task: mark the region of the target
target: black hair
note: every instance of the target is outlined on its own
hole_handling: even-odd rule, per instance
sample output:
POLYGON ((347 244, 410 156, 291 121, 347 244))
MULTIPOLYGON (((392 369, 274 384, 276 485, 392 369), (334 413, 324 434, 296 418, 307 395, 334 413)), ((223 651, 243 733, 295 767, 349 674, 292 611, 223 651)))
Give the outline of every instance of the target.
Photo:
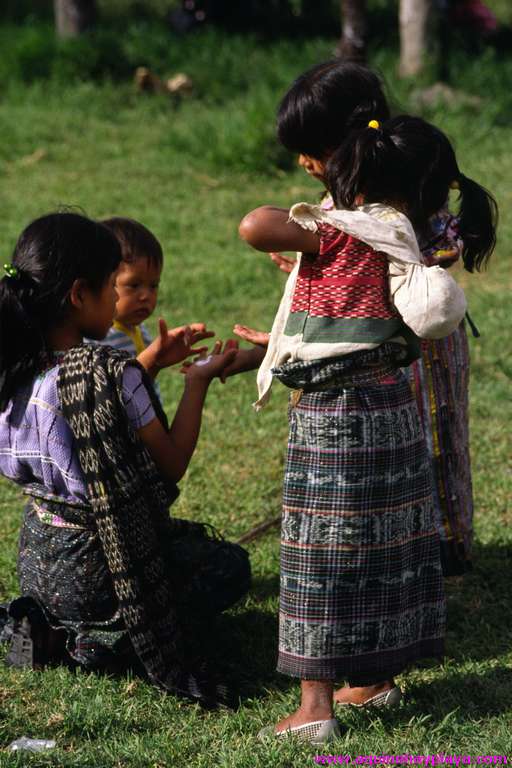
POLYGON ((496 244, 497 205, 491 194, 478 184, 461 173, 452 145, 444 133, 421 118, 400 115, 374 127, 367 126, 351 133, 327 162, 326 175, 328 186, 337 207, 352 208, 358 195, 363 195, 365 203, 383 202, 402 208, 418 231, 427 230, 429 218, 446 205, 450 187, 455 184, 460 190, 459 228, 463 246, 463 260, 465 268, 471 272, 485 266, 496 244))
POLYGON ((282 100, 277 114, 277 132, 280 142, 290 151, 322 160, 344 141, 349 131, 365 126, 371 118, 383 121, 389 118, 389 109, 381 80, 374 72, 359 64, 334 59, 320 64, 305 72, 294 82, 282 100))
POLYGON ((127 263, 132 263, 138 259, 143 258, 147 259, 148 263, 156 267, 161 268, 163 263, 163 253, 161 245, 155 236, 141 223, 129 218, 117 217, 106 219, 101 222, 112 231, 120 243, 122 255, 122 260, 127 263))
POLYGON ((79 214, 66 212, 49 214, 33 221, 22 233, 15 247, 11 264, 5 266, 5 274, 0 281, 0 411, 4 410, 9 400, 20 387, 29 382, 43 365, 48 354, 46 339, 49 330, 64 322, 69 309, 69 294, 75 280, 83 279, 92 291, 99 291, 122 260, 118 241, 106 227, 79 214))

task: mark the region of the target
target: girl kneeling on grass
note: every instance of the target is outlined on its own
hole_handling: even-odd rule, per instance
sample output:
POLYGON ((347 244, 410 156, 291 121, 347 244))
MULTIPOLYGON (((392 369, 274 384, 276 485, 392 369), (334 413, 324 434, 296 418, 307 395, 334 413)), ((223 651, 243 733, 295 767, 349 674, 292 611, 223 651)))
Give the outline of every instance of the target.
MULTIPOLYGON (((416 328, 432 326, 431 334, 449 333, 461 321, 465 306, 460 290, 443 269, 423 266, 413 227, 421 227, 443 204, 453 181, 461 188, 461 219, 476 211, 465 247, 469 259, 486 258, 494 244, 494 202, 480 186, 460 173, 451 145, 442 133, 421 119, 403 116, 381 123, 374 120, 351 134, 326 164, 318 161, 317 171, 324 176, 337 208, 333 211, 300 203, 289 211, 266 206, 246 215, 240 226, 241 236, 260 251, 299 251, 303 254, 289 278, 258 376, 260 407, 266 401, 273 376, 292 389, 282 525, 279 657, 278 670, 302 680, 302 702, 298 710, 265 732, 269 735, 294 735, 318 744, 339 734, 333 705, 397 704, 402 695, 393 677, 423 657, 440 657, 443 652, 445 609, 438 537, 433 514, 429 461, 416 402, 401 368, 420 353, 418 340, 404 320, 416 328), (457 311, 438 324, 437 312, 451 309, 428 291, 430 280, 439 280, 461 302, 457 311), (335 690, 337 680, 348 680, 348 686, 335 690)), ((224 376, 248 368, 264 355, 262 348, 241 351, 224 376)))
POLYGON ((178 496, 177 484, 189 464, 199 434, 202 410, 209 384, 233 358, 234 350, 216 348, 211 356, 185 370, 184 392, 169 430, 151 380, 161 368, 181 361, 192 352, 186 328, 168 335, 162 320, 160 336, 135 359, 112 348, 82 344, 83 337, 101 340, 111 327, 116 303, 115 274, 122 258, 118 241, 106 226, 73 213, 56 213, 35 220, 22 234, 0 284, 0 473, 20 485, 28 499, 21 530, 18 571, 22 595, 7 608, 14 630, 7 662, 17 666, 61 660, 90 669, 116 670, 134 664, 161 688, 211 705, 227 697, 225 686, 216 683, 192 649, 192 633, 200 633, 201 622, 234 603, 249 588, 250 570, 247 555, 240 547, 211 537, 205 526, 169 517, 168 507, 178 496))

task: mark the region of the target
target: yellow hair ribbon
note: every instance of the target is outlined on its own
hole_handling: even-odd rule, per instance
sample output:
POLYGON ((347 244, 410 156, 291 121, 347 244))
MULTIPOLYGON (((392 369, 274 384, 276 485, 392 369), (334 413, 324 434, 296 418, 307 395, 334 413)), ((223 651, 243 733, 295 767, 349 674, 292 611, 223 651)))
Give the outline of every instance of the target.
POLYGON ((369 121, 368 126, 369 128, 376 129, 376 130, 380 129, 380 125, 379 121, 373 119, 369 121))

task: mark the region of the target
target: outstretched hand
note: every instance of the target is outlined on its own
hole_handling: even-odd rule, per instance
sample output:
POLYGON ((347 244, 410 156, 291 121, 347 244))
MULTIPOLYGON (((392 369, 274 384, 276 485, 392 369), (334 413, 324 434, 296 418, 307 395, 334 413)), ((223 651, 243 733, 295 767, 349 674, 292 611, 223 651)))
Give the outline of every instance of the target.
POLYGON ((266 332, 256 330, 240 324, 236 324, 232 331, 238 336, 254 345, 252 349, 238 349, 236 355, 229 365, 223 370, 220 376, 221 382, 225 383, 228 377, 241 373, 257 369, 264 359, 270 338, 270 334, 266 332))
POLYGON ((269 255, 272 261, 278 266, 280 270, 286 273, 291 273, 296 263, 296 258, 288 256, 283 255, 282 253, 274 252, 270 252, 269 255))
POLYGON ((208 349, 204 346, 195 347, 199 341, 214 336, 214 332, 207 330, 205 323, 194 323, 189 326, 182 326, 168 330, 165 319, 159 318, 159 334, 149 346, 138 356, 139 360, 153 377, 162 369, 181 362, 191 355, 196 354, 201 354, 208 349))
POLYGON ((222 376, 224 369, 232 363, 238 352, 238 341, 230 339, 225 344, 223 349, 221 341, 216 341, 211 352, 207 354, 203 351, 200 356, 193 361, 185 361, 180 371, 185 374, 187 379, 210 381, 217 376, 222 376))
POLYGON ((244 325, 236 324, 233 329, 234 333, 241 338, 257 346, 266 347, 268 346, 270 335, 268 332, 258 331, 244 325))

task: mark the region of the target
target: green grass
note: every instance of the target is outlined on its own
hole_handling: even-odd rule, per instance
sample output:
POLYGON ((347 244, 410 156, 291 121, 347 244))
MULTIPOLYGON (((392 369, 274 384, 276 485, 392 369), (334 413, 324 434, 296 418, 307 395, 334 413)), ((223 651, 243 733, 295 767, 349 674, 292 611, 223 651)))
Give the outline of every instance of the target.
MULTIPOLYGON (((273 142, 274 109, 280 94, 295 74, 332 51, 333 39, 259 46, 253 40, 207 33, 181 41, 162 66, 190 71, 196 82, 195 96, 178 106, 161 97, 137 97, 128 82, 76 80, 66 86, 52 76, 25 83, 19 74, 5 82, 0 102, 1 246, 5 261, 20 231, 31 219, 62 204, 79 205, 93 216, 125 214, 143 220, 163 242, 166 258, 159 310, 171 324, 204 319, 225 339, 235 321, 268 328, 284 281, 265 256, 248 250, 237 238, 237 221, 251 208, 266 201, 284 205, 319 195, 315 184, 287 162, 273 142)), ((481 110, 452 106, 434 109, 427 114, 455 139, 463 172, 478 179, 496 193, 502 212, 499 245, 489 272, 479 276, 461 275, 482 339, 472 341, 471 421, 476 512, 475 569, 461 584, 450 585, 447 656, 443 666, 426 665, 401 678, 408 702, 395 713, 343 713, 344 737, 328 751, 333 754, 403 753, 512 754, 511 484, 509 319, 511 226, 507 213, 511 206, 511 59, 498 59, 486 51, 479 60, 455 51, 453 62, 458 88, 482 96, 481 110)), ((89 766, 96 768, 153 768, 189 764, 233 768, 311 766, 318 750, 297 744, 261 745, 255 741, 256 731, 292 710, 299 699, 296 683, 274 673, 277 633, 278 535, 276 530, 250 546, 255 587, 242 605, 218 622, 225 658, 254 680, 250 695, 237 714, 202 712, 137 680, 102 678, 55 669, 39 673, 12 671, 0 665, 0 766, 89 766), (21 734, 57 739, 57 750, 40 756, 11 756, 1 749, 21 734)), ((232 540, 258 522, 279 512, 286 425, 286 392, 276 387, 270 406, 258 416, 250 408, 256 394, 253 375, 211 385, 200 442, 174 513, 212 522, 232 540)), ((17 537, 23 502, 17 490, 2 480, 0 484, 0 600, 16 593, 17 537)), ((396 53, 375 50, 373 61, 393 83, 393 94, 405 109, 414 83, 395 83, 396 53)), ((169 413, 180 394, 180 375, 168 372, 160 381, 169 413)), ((151 52, 151 38, 136 43, 151 52)))

